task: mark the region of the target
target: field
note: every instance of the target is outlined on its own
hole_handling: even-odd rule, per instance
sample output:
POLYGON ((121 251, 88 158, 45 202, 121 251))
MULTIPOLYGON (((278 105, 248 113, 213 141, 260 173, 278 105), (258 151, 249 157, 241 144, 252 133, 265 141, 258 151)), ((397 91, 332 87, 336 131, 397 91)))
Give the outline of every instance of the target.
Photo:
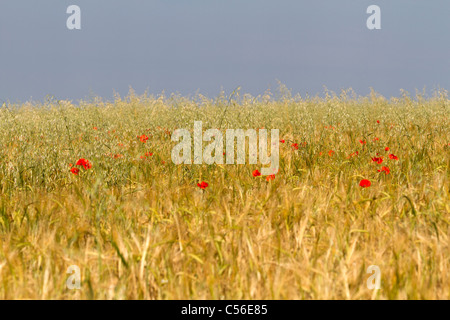
POLYGON ((75 103, 49 98, 41 103, 3 104, 0 113, 0 299, 450 299, 450 102, 445 90, 426 98, 420 95, 387 99, 373 92, 364 98, 348 90, 338 94, 328 92, 322 97, 293 97, 282 87, 279 94, 254 97, 237 93, 212 99, 198 95, 193 97, 136 95, 132 92, 125 98, 118 97, 109 102, 95 98, 75 103), (252 173, 262 165, 175 165, 171 159, 171 134, 177 127, 192 130, 194 121, 203 121, 203 128, 280 129, 280 170, 272 180, 252 173), (367 268, 372 265, 378 266, 381 273, 380 290, 369 289, 367 268), (80 289, 70 290, 67 285, 69 266, 79 266, 81 273, 80 289), (363 180, 370 180, 370 186, 359 186, 363 180), (197 185, 202 182, 209 184, 203 189, 197 185))

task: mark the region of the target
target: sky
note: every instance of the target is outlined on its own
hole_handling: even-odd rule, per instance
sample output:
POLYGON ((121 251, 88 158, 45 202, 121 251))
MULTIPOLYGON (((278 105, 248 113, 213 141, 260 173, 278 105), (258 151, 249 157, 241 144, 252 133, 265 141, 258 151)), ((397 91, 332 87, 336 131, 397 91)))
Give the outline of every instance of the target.
POLYGON ((125 96, 131 87, 138 93, 191 95, 198 93, 211 97, 217 96, 223 89, 227 95, 240 86, 242 93, 262 94, 269 89, 275 93, 279 81, 295 93, 314 95, 324 93, 324 87, 335 92, 349 88, 361 95, 367 95, 371 88, 387 97, 400 95, 400 88, 415 94, 416 89, 430 93, 435 89, 450 89, 450 0, 398 0, 394 1, 336 0, 301 1, 297 0, 77 0, 0 0, 0 101, 23 102, 29 100, 43 100, 48 95, 61 99, 78 100, 98 96, 111 100, 115 92, 125 96), (381 30, 368 30, 366 22, 370 15, 366 11, 369 5, 378 5, 381 10, 381 30), (81 8, 81 30, 69 30, 65 23, 70 16, 66 11, 71 4, 81 8))

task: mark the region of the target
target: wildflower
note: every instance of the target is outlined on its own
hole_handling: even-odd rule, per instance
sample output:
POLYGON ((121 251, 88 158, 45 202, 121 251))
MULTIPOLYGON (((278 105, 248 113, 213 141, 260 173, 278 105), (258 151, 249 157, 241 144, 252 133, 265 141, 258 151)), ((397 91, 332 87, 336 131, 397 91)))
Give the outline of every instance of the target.
POLYGON ((293 149, 298 150, 299 148, 299 147, 298 143, 293 143, 295 144, 292 144, 293 149))
POLYGON ((378 125, 380 122, 380 120, 377 120, 378 125))
POLYGON ((384 166, 379 170, 376 171, 381 172, 385 172, 386 175, 390 173, 390 169, 388 167, 384 166))
POLYGON ((120 158, 124 156, 120 154, 116 154, 115 156, 114 154, 114 158, 117 158, 115 159, 120 158))
POLYGON ((385 151, 389 151, 389 147, 387 147, 386 146, 385 151))
POLYGON ((359 140, 359 141, 362 145, 366 145, 364 144, 368 143, 364 140, 359 140))
POLYGON ((208 183, 207 183, 203 181, 201 183, 197 183, 197 186, 200 188, 204 190, 205 189, 208 187, 208 183))
POLYGON ((268 175, 266 178, 267 181, 274 180, 275 179, 275 175, 273 173, 272 175, 268 175))
POLYGON ((381 140, 377 137, 376 137, 372 140, 374 141, 378 141, 381 140))
POLYGON ((369 180, 365 179, 364 179, 360 181, 359 185, 364 188, 367 188, 371 186, 371 182, 369 180))
POLYGON ((78 168, 74 167, 73 166, 70 170, 72 174, 73 173, 74 175, 78 175, 80 170, 78 168))
POLYGON ((93 127, 94 130, 98 130, 98 128, 97 127, 93 127))
POLYGON ((252 174, 254 177, 261 176, 261 174, 258 170, 254 170, 252 174))
POLYGON ((332 150, 329 150, 328 154, 330 157, 334 155, 336 153, 332 150))
POLYGON ((146 143, 149 138, 144 134, 145 135, 140 136, 139 138, 142 143, 146 143))
POLYGON ((283 139, 279 141, 282 143, 285 143, 285 140, 283 139))
POLYGON ((389 158, 393 160, 399 160, 399 158, 393 154, 389 154, 389 158))
POLYGON ((87 170, 91 168, 92 168, 92 164, 87 160, 83 158, 82 158, 78 160, 76 164, 78 166, 83 166, 84 169, 87 170))
POLYGON ((357 151, 355 152, 350 154, 348 158, 349 158, 359 155, 359 152, 357 151))
POLYGON ((372 158, 371 158, 373 162, 377 162, 375 163, 380 164, 383 162, 383 158, 381 157, 374 157, 372 158))

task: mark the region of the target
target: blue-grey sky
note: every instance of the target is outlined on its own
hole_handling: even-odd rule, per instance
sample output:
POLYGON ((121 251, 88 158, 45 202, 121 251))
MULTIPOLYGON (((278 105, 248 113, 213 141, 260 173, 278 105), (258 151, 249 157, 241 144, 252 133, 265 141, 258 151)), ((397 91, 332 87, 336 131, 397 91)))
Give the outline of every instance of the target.
POLYGON ((295 93, 314 95, 323 92, 323 86, 336 92, 351 87, 359 94, 366 95, 372 88, 386 96, 399 96, 401 87, 415 94, 415 89, 431 91, 436 88, 450 89, 450 0, 398 0, 392 1, 338 0, 125 0, 121 1, 111 0, 0 0, 0 100, 23 101, 31 99, 41 100, 48 94, 60 99, 83 99, 95 95, 111 99, 114 91, 126 95, 131 85, 138 94, 147 90, 154 94, 175 92, 186 95, 201 93, 214 98, 222 89, 228 94, 241 85, 241 91, 257 95, 269 89, 275 91, 278 79, 295 93), (381 30, 367 30, 367 7, 373 4, 381 6, 381 30), (81 7, 81 30, 67 30, 67 7, 73 4, 81 7))

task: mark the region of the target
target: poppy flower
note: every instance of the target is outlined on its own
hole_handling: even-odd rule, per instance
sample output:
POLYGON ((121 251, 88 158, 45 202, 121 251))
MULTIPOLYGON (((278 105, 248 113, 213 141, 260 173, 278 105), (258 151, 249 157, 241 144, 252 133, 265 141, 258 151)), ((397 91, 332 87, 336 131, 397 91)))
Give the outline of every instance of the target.
POLYGON ((203 181, 201 183, 197 183, 197 186, 200 188, 204 190, 205 189, 208 187, 208 183, 207 183, 203 181))
POLYGON ((295 144, 292 144, 293 149, 298 150, 299 148, 299 147, 298 143, 293 143, 295 144))
POLYGON ((387 147, 386 146, 385 151, 389 151, 389 147, 387 147))
POLYGON ((97 127, 93 127, 94 130, 98 130, 98 128, 97 127))
POLYGON ((360 143, 364 145, 367 143, 365 140, 359 140, 360 143))
POLYGON ((376 163, 381 164, 383 162, 383 158, 381 157, 373 157, 372 160, 374 162, 378 162, 376 163))
POLYGON ((330 157, 334 155, 336 153, 332 150, 331 149, 328 153, 328 154, 330 157))
POLYGON ((360 181, 359 185, 364 188, 370 187, 371 186, 371 182, 369 180, 365 179, 364 179, 360 181))
POLYGON ((254 177, 261 176, 261 172, 260 174, 259 170, 254 170, 252 174, 254 177))
POLYGON ((378 119, 377 121, 378 125, 380 122, 378 119))
POLYGON ((83 166, 84 169, 87 170, 91 168, 92 168, 92 164, 87 160, 83 158, 82 158, 78 160, 76 164, 78 166, 83 166))
POLYGON ((374 141, 378 141, 381 140, 377 137, 376 137, 372 140, 374 141))
POLYGON ((73 166, 70 170, 72 174, 73 173, 74 175, 78 175, 80 170, 78 168, 74 167, 73 166))
POLYGON ((399 158, 393 154, 389 154, 389 158, 393 160, 399 160, 399 158))
POLYGON ((139 138, 142 143, 146 143, 149 138, 145 134, 139 137, 139 138))
POLYGON ((285 140, 283 139, 279 141, 282 143, 285 143, 285 140))
POLYGON ((272 175, 268 175, 266 178, 267 181, 274 180, 275 179, 275 175, 273 173, 272 175))
POLYGON ((384 166, 379 170, 376 171, 381 172, 385 172, 386 175, 390 173, 390 169, 388 167, 384 166))
POLYGON ((359 152, 357 151, 355 152, 350 154, 348 158, 355 157, 353 156, 358 156, 359 154, 359 152))
POLYGON ((114 154, 114 158, 117 158, 115 159, 120 158, 124 156, 120 154, 116 154, 115 156, 114 154))

